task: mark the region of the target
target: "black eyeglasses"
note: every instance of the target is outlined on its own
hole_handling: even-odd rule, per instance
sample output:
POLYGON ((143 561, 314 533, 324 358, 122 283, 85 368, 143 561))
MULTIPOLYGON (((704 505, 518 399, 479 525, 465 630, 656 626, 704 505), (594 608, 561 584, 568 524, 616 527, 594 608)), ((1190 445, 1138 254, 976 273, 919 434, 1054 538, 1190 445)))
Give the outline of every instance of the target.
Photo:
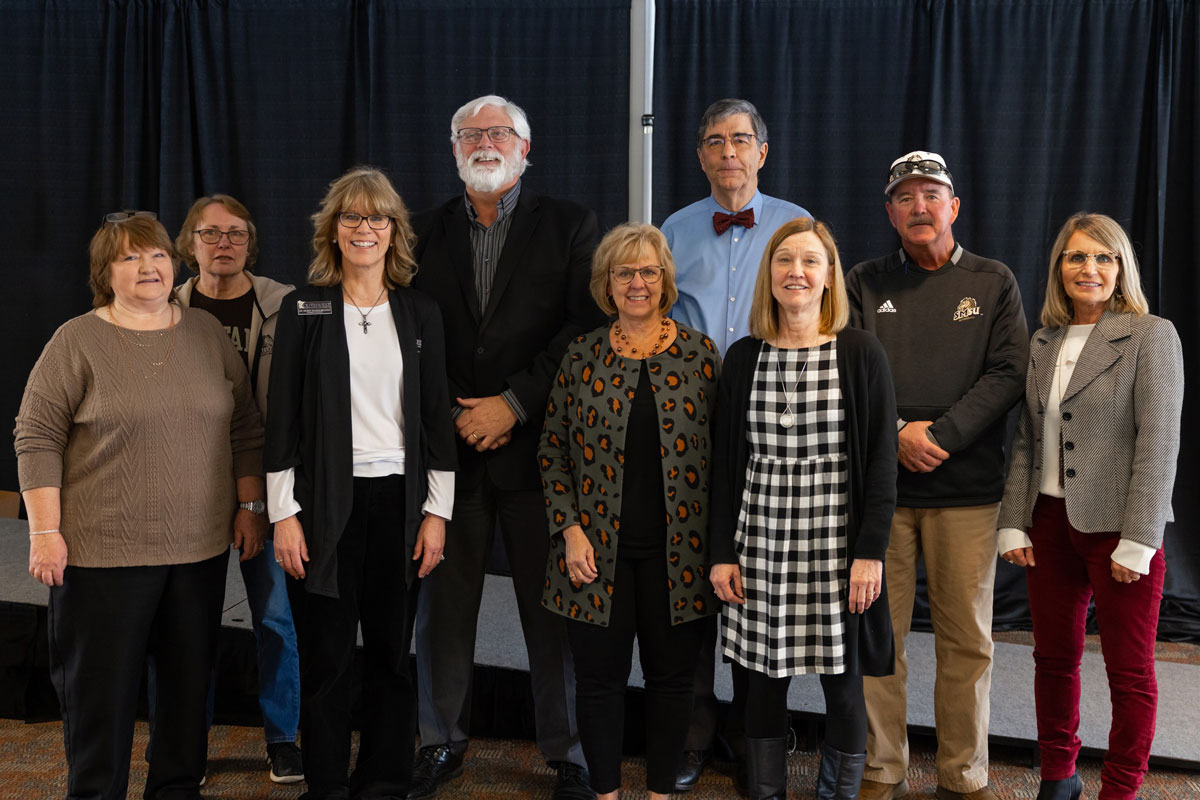
POLYGON ((215 229, 200 229, 192 232, 198 236, 202 242, 212 245, 218 244, 223 236, 227 237, 231 245, 239 246, 247 244, 251 235, 248 230, 241 229, 237 229, 229 231, 222 231, 215 229))
POLYGON ((112 212, 104 215, 103 221, 107 223, 118 223, 126 221, 133 218, 144 218, 152 220, 157 220, 156 212, 135 210, 126 210, 118 212, 112 212))
POLYGON ((895 165, 890 171, 888 180, 890 184, 898 178, 914 174, 935 175, 943 175, 953 180, 947 168, 942 163, 932 160, 917 160, 915 161, 906 161, 895 165))
POLYGON ((388 228, 392 222, 392 218, 388 216, 375 214, 371 215, 363 215, 352 212, 340 212, 338 215, 339 224, 350 229, 358 229, 362 223, 365 219, 370 229, 383 230, 388 228))
POLYGON ((485 133, 493 144, 501 144, 506 142, 513 136, 517 135, 514 128, 507 126, 492 126, 485 128, 462 128, 458 130, 457 137, 460 141, 470 144, 476 144, 480 142, 485 133))
MULTIPOLYGON (((735 149, 742 150, 750 147, 756 137, 753 133, 734 133, 727 139, 734 144, 735 149)), ((713 136, 705 137, 702 141, 702 146, 709 150, 724 150, 727 140, 724 136, 713 136)))

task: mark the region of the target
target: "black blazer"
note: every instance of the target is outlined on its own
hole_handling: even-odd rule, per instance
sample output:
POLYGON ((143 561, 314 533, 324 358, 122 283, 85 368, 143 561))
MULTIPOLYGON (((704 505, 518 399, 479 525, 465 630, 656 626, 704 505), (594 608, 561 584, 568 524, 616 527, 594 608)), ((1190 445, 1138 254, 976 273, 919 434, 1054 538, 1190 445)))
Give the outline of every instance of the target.
MULTIPOLYGON (((263 465, 269 473, 295 468, 295 498, 303 510, 299 514, 310 556, 306 582, 306 591, 337 598, 337 545, 352 510, 353 492, 350 368, 344 325, 341 285, 330 287, 303 287, 284 297, 278 316, 269 388, 270 411, 263 465), (330 314, 298 314, 300 302, 329 302, 330 314)), ((427 470, 455 470, 454 434, 445 379, 443 333, 439 309, 428 298, 410 289, 400 288, 388 293, 404 363, 402 398, 404 420, 406 489, 404 520, 396 520, 410 552, 414 548, 427 491, 427 470)), ((407 559, 405 583, 414 580, 418 564, 407 559)))
POLYGON ((599 229, 594 212, 574 203, 542 196, 523 185, 497 269, 487 308, 480 311, 474 287, 474 270, 465 200, 461 195, 439 207, 414 216, 413 223, 418 239, 415 254, 420 266, 413 286, 437 300, 444 322, 450 401, 458 397, 494 396, 510 388, 526 413, 526 422, 515 425, 509 445, 482 454, 458 440, 459 482, 477 483, 486 473, 498 488, 542 491, 536 453, 551 384, 567 346, 577 336, 602 324, 604 319, 589 293, 591 260, 599 229))
MULTIPOLYGON (((837 367, 845 414, 848 467, 848 556, 845 577, 854 558, 885 560, 896 499, 897 443, 895 395, 886 352, 873 334, 849 327, 837 334, 837 367)), ((745 422, 761 340, 746 337, 731 345, 722 368, 714 438, 710 538, 713 563, 739 563, 734 539, 745 483, 749 452, 745 422)), ((846 664, 849 673, 878 676, 894 673, 894 643, 887 592, 885 566, 881 596, 862 614, 846 614, 846 664)))

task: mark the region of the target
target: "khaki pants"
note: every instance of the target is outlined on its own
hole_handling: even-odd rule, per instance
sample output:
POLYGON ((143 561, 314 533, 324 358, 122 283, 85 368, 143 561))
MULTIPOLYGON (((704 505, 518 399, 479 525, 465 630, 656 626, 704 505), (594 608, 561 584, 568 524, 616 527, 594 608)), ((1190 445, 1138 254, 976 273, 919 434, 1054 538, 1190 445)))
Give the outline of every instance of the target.
POLYGON ((906 777, 909 756, 907 737, 907 658, 904 641, 910 630, 918 559, 924 557, 935 642, 936 668, 934 707, 938 746, 936 762, 938 785, 955 792, 971 792, 988 783, 987 736, 990 710, 989 699, 993 646, 991 630, 996 553, 995 549, 998 505, 945 508, 896 508, 885 565, 896 652, 894 676, 863 679, 868 719, 866 779, 896 784, 906 777))

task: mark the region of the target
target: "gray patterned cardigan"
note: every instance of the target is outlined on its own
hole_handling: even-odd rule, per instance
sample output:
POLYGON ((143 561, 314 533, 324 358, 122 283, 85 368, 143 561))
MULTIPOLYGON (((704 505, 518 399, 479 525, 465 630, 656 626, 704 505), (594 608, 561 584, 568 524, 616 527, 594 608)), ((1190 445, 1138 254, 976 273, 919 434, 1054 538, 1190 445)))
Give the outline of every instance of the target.
POLYGON ((667 583, 673 625, 716 613, 720 609, 709 581, 708 513, 712 423, 720 361, 715 344, 702 333, 678 323, 676 341, 662 353, 642 361, 622 358, 610 348, 607 325, 575 339, 568 349, 552 387, 538 453, 551 537, 542 605, 571 619, 607 626, 619 538, 626 422, 641 369, 649 368, 660 424, 659 436, 667 517, 666 566, 663 577, 667 583), (598 579, 589 584, 574 585, 567 576, 563 529, 579 523, 594 549, 598 579))
MULTIPOLYGON (((1067 516, 1073 527, 1084 532, 1119 532, 1121 537, 1157 549, 1161 547, 1165 524, 1173 519, 1171 501, 1179 447, 1184 375, 1180 340, 1171 322, 1156 316, 1105 312, 1085 343, 1061 403, 1062 458, 1067 516)), ((1068 327, 1039 329, 1032 338, 1025 396, 997 527, 1029 530, 1041 480, 1043 418, 1058 355, 1068 327)))

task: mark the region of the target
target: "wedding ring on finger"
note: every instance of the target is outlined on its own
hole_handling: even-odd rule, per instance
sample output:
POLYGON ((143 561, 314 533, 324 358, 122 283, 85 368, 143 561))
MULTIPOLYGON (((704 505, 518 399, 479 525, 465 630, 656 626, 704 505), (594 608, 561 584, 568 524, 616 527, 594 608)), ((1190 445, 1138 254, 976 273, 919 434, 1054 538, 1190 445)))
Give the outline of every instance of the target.
POLYGON ((439 562, 447 560, 446 559, 446 558, 444 554, 443 554, 439 556, 439 562))

